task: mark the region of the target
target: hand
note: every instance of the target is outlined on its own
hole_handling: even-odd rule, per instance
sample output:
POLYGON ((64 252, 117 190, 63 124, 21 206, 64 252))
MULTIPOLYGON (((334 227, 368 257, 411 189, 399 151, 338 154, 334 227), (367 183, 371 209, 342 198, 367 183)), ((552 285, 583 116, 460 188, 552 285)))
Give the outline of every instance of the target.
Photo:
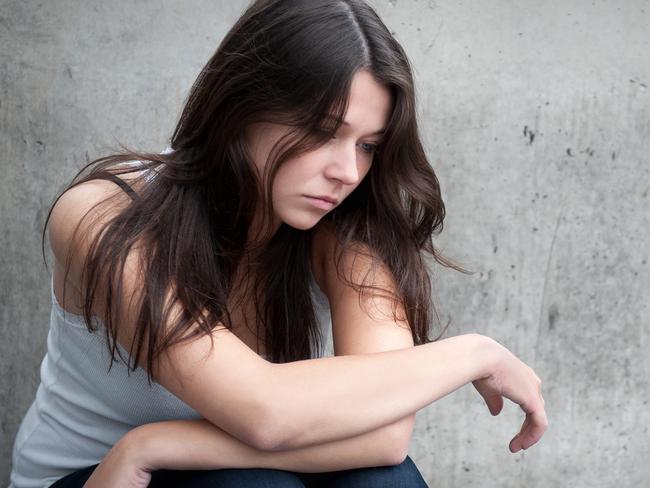
POLYGON ((84 488, 147 488, 151 480, 151 472, 147 470, 142 462, 138 457, 137 453, 143 450, 137 449, 133 442, 129 441, 128 434, 114 446, 104 458, 84 485, 84 488))
POLYGON ((520 431, 509 443, 509 450, 514 453, 522 449, 526 449, 538 442, 548 427, 548 422, 544 406, 545 403, 541 393, 541 380, 532 369, 516 357, 508 350, 496 342, 490 339, 494 346, 491 350, 495 353, 490 373, 484 377, 473 381, 474 386, 484 399, 492 415, 498 415, 502 409, 504 397, 518 404, 526 414, 526 416, 520 431))

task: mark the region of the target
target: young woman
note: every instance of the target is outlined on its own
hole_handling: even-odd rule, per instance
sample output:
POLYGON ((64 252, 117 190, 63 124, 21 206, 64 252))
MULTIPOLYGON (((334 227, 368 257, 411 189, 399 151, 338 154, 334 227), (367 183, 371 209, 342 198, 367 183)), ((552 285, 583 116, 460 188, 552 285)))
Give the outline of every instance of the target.
POLYGON ((53 204, 47 223, 54 257, 51 324, 37 397, 22 423, 13 449, 13 487, 260 486, 427 486, 407 454, 416 411, 471 381, 496 416, 505 397, 519 404, 527 414, 522 428, 509 445, 513 453, 538 441, 547 427, 539 380, 533 371, 495 341, 475 333, 431 342, 428 331, 433 314, 424 254, 450 266, 434 249, 431 235, 442 227, 444 211, 437 180, 425 156, 416 125, 413 80, 406 55, 373 10, 361 0, 258 0, 242 15, 198 77, 172 138, 170 150, 157 155, 127 152, 91 162, 53 204), (334 357, 320 357, 322 324, 331 317, 334 357))

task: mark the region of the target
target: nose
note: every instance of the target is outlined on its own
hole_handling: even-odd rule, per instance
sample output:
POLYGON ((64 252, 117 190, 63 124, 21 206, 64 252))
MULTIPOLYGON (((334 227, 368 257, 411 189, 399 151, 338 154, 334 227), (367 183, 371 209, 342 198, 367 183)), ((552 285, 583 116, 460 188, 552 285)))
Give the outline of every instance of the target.
POLYGON ((325 176, 329 179, 335 179, 346 185, 354 185, 360 182, 360 175, 357 163, 357 155, 356 144, 345 142, 342 140, 333 140, 333 149, 330 154, 330 161, 325 170, 325 176))

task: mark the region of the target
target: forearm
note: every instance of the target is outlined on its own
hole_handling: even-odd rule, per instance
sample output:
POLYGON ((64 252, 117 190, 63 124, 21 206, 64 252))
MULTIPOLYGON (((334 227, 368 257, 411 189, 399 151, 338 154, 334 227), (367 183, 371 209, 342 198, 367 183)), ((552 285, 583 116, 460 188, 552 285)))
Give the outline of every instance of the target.
POLYGON ((169 469, 180 470, 202 470, 236 468, 269 468, 300 472, 323 472, 399 463, 406 455, 407 445, 399 446, 403 441, 396 442, 396 432, 407 430, 412 431, 414 414, 393 424, 354 437, 286 451, 264 451, 248 445, 205 420, 185 420, 162 422, 145 425, 133 430, 122 439, 114 449, 125 449, 126 455, 138 457, 137 464, 147 470, 169 469))
POLYGON ((266 379, 266 386, 273 402, 266 435, 275 440, 272 449, 289 450, 356 436, 394 422, 411 414, 486 373, 488 356, 483 351, 489 348, 490 340, 482 336, 469 334, 410 348, 371 354, 334 357, 272 365, 273 372, 266 379))

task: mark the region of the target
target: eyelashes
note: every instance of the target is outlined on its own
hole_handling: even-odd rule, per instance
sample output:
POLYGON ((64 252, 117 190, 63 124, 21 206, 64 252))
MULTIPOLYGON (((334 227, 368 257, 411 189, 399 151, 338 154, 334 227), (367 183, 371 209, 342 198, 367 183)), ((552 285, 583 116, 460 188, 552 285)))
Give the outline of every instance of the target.
MULTIPOLYGON (((318 128, 312 132, 312 135, 321 141, 321 144, 325 144, 329 140, 333 140, 337 139, 337 135, 330 130, 323 128, 318 128)), ((381 142, 360 142, 356 144, 362 152, 367 155, 373 155, 377 154, 380 150, 381 142)))
POLYGON ((360 149, 367 154, 374 154, 378 152, 378 144, 366 143, 361 143, 358 145, 362 148, 360 149))

